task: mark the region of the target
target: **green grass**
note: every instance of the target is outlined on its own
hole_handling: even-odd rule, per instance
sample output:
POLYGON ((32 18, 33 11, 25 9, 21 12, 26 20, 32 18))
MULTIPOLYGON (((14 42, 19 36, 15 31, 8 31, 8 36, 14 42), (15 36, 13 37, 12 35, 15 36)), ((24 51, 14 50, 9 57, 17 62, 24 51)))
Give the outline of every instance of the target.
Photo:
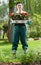
MULTIPOLYGON (((2 41, 0 41, 0 62, 20 62, 21 56, 21 55, 25 54, 23 52, 22 46, 23 45, 19 44, 16 56, 18 57, 15 59, 14 58, 12 54, 12 45, 13 44, 2 41)), ((36 53, 40 52, 41 50, 41 40, 38 40, 34 41, 30 41, 26 42, 28 43, 28 52, 32 51, 36 53)), ((28 53, 27 52, 27 54, 28 54, 28 53)))

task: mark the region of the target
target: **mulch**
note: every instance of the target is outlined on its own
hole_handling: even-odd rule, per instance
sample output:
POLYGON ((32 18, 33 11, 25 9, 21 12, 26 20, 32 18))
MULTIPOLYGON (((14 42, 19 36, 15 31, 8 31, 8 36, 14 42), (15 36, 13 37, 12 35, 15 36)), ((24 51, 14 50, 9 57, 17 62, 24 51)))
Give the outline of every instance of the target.
POLYGON ((21 65, 21 63, 17 62, 11 62, 9 63, 4 62, 0 63, 0 65, 21 65))
POLYGON ((28 63, 24 64, 26 63, 15 62, 5 63, 7 62, 4 62, 0 63, 0 65, 41 65, 41 62, 37 62, 33 63, 32 62, 28 63))

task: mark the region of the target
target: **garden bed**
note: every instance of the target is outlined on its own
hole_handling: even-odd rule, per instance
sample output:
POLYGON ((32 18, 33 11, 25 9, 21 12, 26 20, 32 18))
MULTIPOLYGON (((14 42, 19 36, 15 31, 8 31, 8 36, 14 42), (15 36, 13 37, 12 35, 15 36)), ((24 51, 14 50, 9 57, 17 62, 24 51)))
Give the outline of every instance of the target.
POLYGON ((16 58, 15 59, 11 52, 12 51, 11 48, 11 44, 9 43, 5 43, 7 42, 3 43, 3 41, 0 41, 0 65, 41 65, 41 41, 39 40, 35 40, 37 41, 33 40, 33 41, 28 41, 29 45, 28 43, 29 47, 28 48, 28 53, 26 55, 24 54, 20 43, 16 54, 16 58))
POLYGON ((0 64, 1 65, 41 65, 41 62, 33 62, 35 63, 31 62, 29 63, 25 63, 15 62, 11 62, 9 63, 3 62, 1 63, 0 64))

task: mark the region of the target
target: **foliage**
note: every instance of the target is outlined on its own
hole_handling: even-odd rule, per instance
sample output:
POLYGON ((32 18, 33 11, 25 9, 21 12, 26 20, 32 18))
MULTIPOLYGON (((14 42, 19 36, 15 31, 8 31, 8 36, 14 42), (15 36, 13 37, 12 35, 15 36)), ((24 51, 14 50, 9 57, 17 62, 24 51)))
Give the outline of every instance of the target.
POLYGON ((40 40, 34 41, 28 41, 28 47, 29 45, 28 50, 28 52, 25 56, 24 54, 20 43, 19 45, 16 56, 18 58, 14 59, 14 56, 12 55, 12 51, 11 47, 12 49, 12 44, 8 43, 4 40, 5 41, 0 41, 0 62, 28 62, 32 61, 33 62, 37 61, 41 61, 41 41, 40 40), (9 59, 9 60, 8 61, 8 59, 9 59))
POLYGON ((41 15, 37 14, 34 14, 32 18, 32 25, 30 27, 29 25, 30 31, 29 35, 30 33, 30 37, 34 37, 33 38, 37 37, 41 37, 41 15))
POLYGON ((0 7, 0 18, 2 19, 8 14, 7 7, 8 9, 8 5, 3 2, 3 3, 0 7))
POLYGON ((27 55, 22 55, 21 60, 22 63, 28 63, 33 62, 37 62, 41 61, 41 50, 40 52, 36 52, 35 54, 35 50, 33 53, 33 50, 30 50, 27 55))

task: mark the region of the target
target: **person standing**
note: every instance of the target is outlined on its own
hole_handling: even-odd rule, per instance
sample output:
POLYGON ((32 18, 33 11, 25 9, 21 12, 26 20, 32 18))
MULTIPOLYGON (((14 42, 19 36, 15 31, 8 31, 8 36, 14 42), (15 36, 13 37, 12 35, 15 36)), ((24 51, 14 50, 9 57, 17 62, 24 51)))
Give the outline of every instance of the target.
MULTIPOLYGON (((27 50, 28 50, 28 45, 26 40, 26 26, 24 22, 23 23, 21 22, 22 20, 21 21, 20 20, 17 20, 17 22, 20 21, 20 23, 14 23, 14 26, 12 31, 12 52, 13 54, 16 54, 17 48, 18 48, 19 38, 22 44, 22 46, 24 53, 27 53, 27 50)), ((20 14, 20 13, 28 13, 27 12, 22 10, 23 9, 23 6, 21 2, 17 2, 16 6, 17 6, 17 10, 16 13, 19 13, 20 14)), ((15 21, 16 22, 16 20, 15 21)), ((24 20, 23 20, 24 21, 24 20)))

